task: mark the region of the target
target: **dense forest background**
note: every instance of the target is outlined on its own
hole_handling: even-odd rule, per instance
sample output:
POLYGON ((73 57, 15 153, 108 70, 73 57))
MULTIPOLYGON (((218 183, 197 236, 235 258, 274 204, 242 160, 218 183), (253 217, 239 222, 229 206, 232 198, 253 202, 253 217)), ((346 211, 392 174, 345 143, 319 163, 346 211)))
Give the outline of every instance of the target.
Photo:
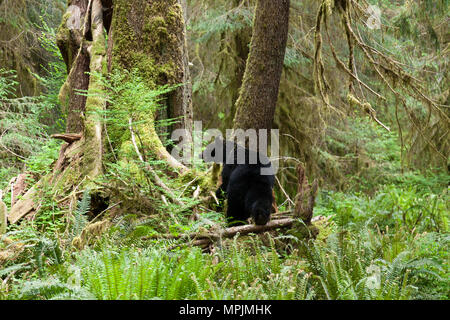
POLYGON ((450 164, 449 121, 449 4, 447 0, 380 1, 333 0, 291 0, 287 40, 273 124, 280 133, 280 160, 275 191, 279 212, 273 217, 277 221, 296 220, 297 201, 303 195, 299 187, 298 163, 305 168, 307 190, 314 179, 320 188, 315 199, 313 224, 291 223, 266 231, 215 238, 225 226, 223 212, 217 210, 210 192, 215 189, 217 169, 200 161, 186 168, 172 161, 165 150, 174 148, 169 133, 180 124, 188 127, 192 120, 203 122, 203 130, 232 128, 246 89, 244 85, 258 0, 215 1, 198 0, 159 2, 140 7, 133 1, 101 1, 103 20, 100 30, 94 19, 78 44, 81 54, 75 58, 76 35, 66 30, 68 5, 84 2, 59 0, 0 0, 0 184, 4 222, 0 219, 0 299, 302 299, 449 299, 448 242, 450 164), (84 150, 84 157, 78 157, 79 140, 95 149, 97 126, 104 132, 102 160, 84 150), (91 73, 72 71, 84 54, 91 73), (137 28, 132 19, 126 20, 119 13, 130 12, 143 24, 137 28), (133 28, 142 32, 141 44, 131 37, 133 28), (151 60, 141 46, 158 53, 151 60), (98 56, 108 61, 95 66, 98 56), (94 43, 84 52, 83 43, 94 43), (84 130, 83 139, 75 135, 84 130), (179 86, 189 78, 189 85, 179 86))

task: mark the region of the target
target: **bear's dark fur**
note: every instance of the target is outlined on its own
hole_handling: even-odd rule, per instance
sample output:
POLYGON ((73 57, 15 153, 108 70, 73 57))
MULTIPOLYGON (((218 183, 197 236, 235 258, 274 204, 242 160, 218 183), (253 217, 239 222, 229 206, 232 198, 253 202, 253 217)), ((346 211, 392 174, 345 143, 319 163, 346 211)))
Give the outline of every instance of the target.
POLYGON ((265 225, 270 219, 270 215, 272 207, 273 199, 274 174, 269 159, 263 155, 242 147, 230 141, 216 140, 213 144, 209 145, 202 155, 205 161, 211 161, 222 163, 223 167, 221 175, 222 182, 215 194, 222 204, 226 196, 228 205, 226 215, 229 225, 235 225, 244 224, 250 216, 257 225, 265 225), (239 152, 245 155, 245 160, 240 162, 237 161, 239 152), (215 157, 217 153, 218 147, 223 147, 223 152, 222 156, 215 157), (269 174, 264 175, 260 173, 264 167, 269 174), (257 161, 249 161, 253 159, 257 161))

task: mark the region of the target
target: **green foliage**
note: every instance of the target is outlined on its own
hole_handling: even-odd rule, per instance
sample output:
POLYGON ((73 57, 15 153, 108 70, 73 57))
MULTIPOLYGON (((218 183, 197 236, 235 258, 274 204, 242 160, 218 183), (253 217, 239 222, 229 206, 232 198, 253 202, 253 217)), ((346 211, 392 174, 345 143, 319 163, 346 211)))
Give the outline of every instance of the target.
POLYGON ((39 151, 29 157, 24 161, 29 172, 37 176, 43 176, 49 173, 52 169, 52 165, 57 159, 59 155, 61 144, 60 142, 52 139, 53 140, 48 140, 43 143, 39 151))
POLYGON ((59 49, 56 44, 56 29, 48 24, 48 17, 44 17, 40 16, 40 24, 35 26, 40 32, 39 41, 41 45, 50 56, 47 66, 42 66, 43 70, 42 75, 36 74, 32 74, 37 78, 44 89, 44 93, 40 95, 43 102, 47 107, 47 111, 46 114, 41 116, 41 121, 49 125, 49 132, 63 131, 65 128, 65 117, 59 101, 59 95, 60 89, 64 82, 67 76, 67 72, 66 67, 59 49))
POLYGON ((14 95, 13 88, 16 83, 16 72, 0 69, 0 97, 1 123, 0 127, 2 134, 2 144, 13 152, 17 154, 16 157, 24 157, 36 151, 43 142, 45 135, 45 127, 39 121, 39 117, 46 111, 46 107, 39 98, 31 97, 16 98, 12 97, 14 95))
POLYGON ((421 288, 414 297, 418 299, 436 299, 449 300, 450 272, 449 266, 450 256, 448 249, 450 244, 450 237, 448 233, 439 233, 431 232, 416 236, 414 243, 415 253, 418 258, 414 265, 421 267, 421 272, 412 272, 410 277, 416 286, 421 288))
POLYGON ((40 277, 43 277, 45 270, 45 263, 50 265, 55 264, 61 264, 63 260, 62 256, 62 252, 57 241, 56 240, 52 240, 45 238, 39 238, 34 246, 34 260, 40 277))
MULTIPOLYGON (((152 127, 155 114, 164 112, 159 103, 173 87, 154 87, 149 78, 138 71, 114 71, 107 79, 99 78, 107 93, 108 110, 98 115, 105 123, 106 174, 100 179, 113 190, 112 198, 120 202, 121 213, 111 218, 113 227, 99 240, 78 251, 70 245, 88 224, 87 214, 90 209, 90 190, 85 190, 75 210, 64 210, 56 201, 49 185, 43 184, 39 214, 10 227, 7 236, 14 242, 6 245, 0 244, 0 251, 16 250, 14 257, 0 266, 0 299, 345 299, 449 299, 448 173, 437 170, 419 172, 409 166, 406 155, 407 143, 403 151, 396 127, 395 99, 388 96, 385 105, 375 104, 379 119, 391 127, 392 133, 380 128, 361 110, 345 110, 352 116, 343 121, 340 117, 321 112, 312 98, 314 112, 320 113, 302 127, 303 117, 293 118, 278 127, 285 133, 290 125, 297 138, 311 144, 307 160, 316 168, 315 174, 325 180, 314 213, 330 218, 326 231, 313 242, 299 242, 293 235, 262 236, 261 240, 254 235, 221 241, 210 255, 188 245, 185 240, 159 240, 164 237, 203 231, 212 225, 224 226, 223 214, 202 206, 196 206, 197 221, 191 221, 193 208, 200 201, 191 199, 194 191, 206 178, 195 173, 174 179, 163 162, 154 160, 152 146, 147 144, 145 126, 152 127), (146 170, 149 164, 177 197, 185 203, 183 207, 162 199, 163 189, 155 184, 146 170), (129 118, 136 133, 136 141, 145 161, 137 160, 135 147, 130 142, 129 118), (312 142, 312 135, 324 137, 312 142)), ((44 75, 36 76, 45 87, 45 94, 37 98, 15 98, 17 78, 13 71, 0 70, 0 188, 4 188, 23 163, 35 179, 47 174, 58 154, 59 143, 48 140, 49 133, 65 125, 50 120, 60 118, 57 94, 66 71, 54 41, 55 32, 47 16, 34 12, 32 22, 40 24, 41 44, 52 58, 44 75)), ((189 27, 195 47, 193 56, 194 92, 208 93, 207 107, 219 105, 208 119, 224 123, 230 112, 221 104, 234 95, 236 46, 248 44, 242 39, 236 39, 240 32, 249 31, 254 11, 247 1, 207 3, 199 0, 193 2, 197 9, 189 27)), ((357 30, 378 49, 397 58, 412 69, 415 76, 427 71, 427 85, 438 93, 445 93, 445 68, 436 50, 440 35, 437 26, 448 4, 429 0, 407 6, 383 0, 371 2, 383 8, 383 23, 395 25, 393 30, 373 31, 357 30), (423 8, 431 9, 431 22, 426 21, 423 8), (380 43, 388 49, 379 49, 380 43)), ((310 11, 312 2, 292 1, 293 24, 284 63, 285 71, 280 89, 280 108, 292 108, 291 101, 313 94, 308 72, 313 52, 309 46, 315 19, 310 11)), ((361 59, 361 52, 355 51, 356 68, 361 79, 384 95, 386 90, 370 74, 361 59)), ((408 98, 407 103, 421 121, 428 118, 426 107, 408 98)), ((330 85, 340 99, 343 78, 336 77, 330 85)), ((163 138, 166 129, 175 119, 156 123, 163 138)), ((413 129, 403 127, 403 138, 412 135, 413 129)), ((399 124, 408 123, 408 115, 400 115, 399 124)), ((327 72, 337 71, 325 60, 327 72)), ((12 21, 17 27, 21 21, 12 21)))
POLYGON ((23 274, 27 275, 31 274, 33 277, 38 276, 39 278, 43 278, 54 272, 54 267, 62 264, 64 260, 63 251, 57 239, 53 239, 39 233, 32 227, 28 225, 18 230, 8 232, 7 236, 19 240, 15 240, 9 245, 15 247, 22 247, 23 249, 14 261, 8 262, 1 266, 5 268, 0 272, 0 277, 15 274, 17 278, 16 280, 20 281, 23 274))
POLYGON ((15 62, 11 62, 18 70, 6 70, 0 67, 0 188, 4 188, 11 177, 17 174, 23 167, 22 161, 25 160, 30 167, 30 171, 36 174, 44 174, 48 172, 50 163, 55 159, 55 151, 58 147, 57 142, 48 142, 48 134, 57 131, 62 131, 65 126, 61 118, 61 109, 58 99, 59 90, 66 76, 66 68, 55 42, 55 29, 59 22, 65 4, 63 0, 54 0, 36 1, 25 1, 25 8, 20 8, 15 4, 9 6, 5 4, 5 11, 0 14, 8 16, 7 21, 16 25, 21 31, 17 38, 18 43, 12 42, 13 47, 22 42, 22 35, 26 35, 27 45, 32 43, 31 53, 22 53, 28 48, 17 48, 19 55, 36 57, 35 65, 22 66, 15 62), (24 68, 39 81, 40 96, 32 97, 21 97, 22 92, 16 91, 20 81, 26 81, 22 78, 24 68), (38 68, 39 72, 32 72, 38 68))
POLYGON ((357 229, 366 224, 373 226, 377 225, 383 230, 385 227, 394 228, 404 227, 411 231, 414 229, 419 232, 432 231, 441 232, 448 232, 449 206, 449 197, 447 191, 439 195, 427 192, 423 193, 418 191, 416 187, 402 188, 391 185, 384 187, 380 190, 372 197, 359 193, 355 194, 326 192, 322 194, 319 199, 321 212, 336 215, 335 221, 342 228, 349 228, 353 230, 357 229))
POLYGON ((410 298, 415 288, 407 283, 409 261, 405 260, 409 252, 403 251, 391 261, 384 260, 381 242, 371 231, 362 231, 355 236, 345 237, 341 234, 334 234, 328 238, 326 246, 315 244, 305 246, 306 258, 308 265, 307 269, 313 273, 313 280, 319 289, 320 293, 328 299, 362 300, 383 299, 406 299, 410 298))
MULTIPOLYGON (((111 73, 107 79, 101 75, 93 73, 91 76, 98 78, 104 88, 106 88, 106 92, 98 92, 94 95, 100 95, 109 103, 110 107, 101 114, 97 115, 106 123, 108 130, 109 140, 115 152, 119 152, 124 142, 130 140, 129 124, 129 119, 132 119, 133 126, 148 125, 153 124, 155 114, 161 111, 162 107, 161 102, 164 98, 164 95, 173 90, 177 86, 164 86, 153 89, 150 86, 143 78, 138 69, 133 69, 132 71, 122 70, 117 70, 111 73)), ((166 127, 177 119, 172 119, 156 123, 156 126, 166 127)), ((137 132, 145 136, 146 132, 137 132)), ((80 94, 87 94, 87 92, 81 92, 80 94)))
POLYGON ((253 11, 243 6, 235 7, 229 10, 222 6, 220 7, 204 11, 203 16, 195 24, 188 26, 188 29, 196 34, 196 42, 208 42, 213 36, 227 33, 237 32, 246 27, 251 27, 253 18, 253 11))
POLYGON ((89 212, 90 208, 91 199, 90 190, 86 189, 83 193, 82 200, 78 202, 77 207, 73 214, 69 234, 69 239, 68 243, 71 243, 74 238, 80 235, 83 230, 88 224, 88 220, 86 214, 89 212))
POLYGON ((45 299, 54 300, 71 300, 82 299, 91 300, 94 298, 90 293, 66 283, 61 282, 59 279, 53 278, 49 278, 45 280, 38 280, 28 281, 23 283, 17 298, 25 300, 40 299, 47 300, 45 299))
POLYGON ((194 297, 205 290, 206 279, 213 275, 214 267, 210 265, 204 266, 204 258, 199 250, 191 250, 172 255, 163 255, 157 250, 144 250, 140 253, 123 249, 118 254, 111 251, 98 253, 88 251, 83 254, 90 254, 79 260, 83 271, 83 276, 86 282, 86 287, 94 294, 97 299, 152 299, 156 298, 165 299, 182 299, 194 297))
POLYGON ((35 215, 34 219, 32 221, 33 227, 42 232, 45 236, 49 236, 54 237, 54 233, 55 234, 62 231, 65 226, 64 211, 60 207, 54 197, 54 191, 52 190, 52 186, 44 182, 41 192, 42 191, 39 211, 35 215))
POLYGON ((448 233, 449 206, 448 191, 444 190, 441 194, 434 194, 425 188, 421 191, 416 185, 404 186, 386 185, 371 197, 361 193, 354 194, 325 192, 320 195, 316 214, 324 214, 331 217, 335 224, 336 234, 327 238, 326 246, 316 243, 305 248, 310 269, 320 276, 319 281, 324 294, 332 298, 383 299, 448 299, 448 233), (377 290, 371 290, 373 284, 367 282, 377 280, 377 290), (377 277, 373 277, 369 271, 377 269, 377 277))

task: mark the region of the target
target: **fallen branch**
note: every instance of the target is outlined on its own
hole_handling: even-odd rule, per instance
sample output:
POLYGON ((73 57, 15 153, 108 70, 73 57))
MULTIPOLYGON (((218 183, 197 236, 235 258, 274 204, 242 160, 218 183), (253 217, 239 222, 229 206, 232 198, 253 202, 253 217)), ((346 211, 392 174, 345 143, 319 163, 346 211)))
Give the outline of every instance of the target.
MULTIPOLYGON (((287 227, 293 224, 297 220, 292 218, 284 218, 282 219, 277 219, 269 221, 266 225, 258 225, 250 224, 239 226, 231 227, 217 231, 209 232, 202 232, 187 234, 176 235, 168 234, 157 234, 149 236, 142 237, 142 240, 159 239, 182 240, 192 239, 196 240, 201 239, 209 239, 216 240, 220 238, 231 238, 238 234, 242 235, 246 235, 250 233, 260 233, 278 228, 287 227)), ((218 225, 213 223, 211 224, 218 225)))
POLYGON ((37 189, 41 187, 39 181, 35 186, 29 189, 22 198, 13 205, 8 215, 8 219, 11 225, 15 223, 23 217, 29 214, 37 209, 38 205, 35 204, 34 200, 38 195, 37 189))
POLYGON ((63 133, 61 134, 55 134, 51 135, 51 138, 56 139, 62 140, 70 144, 81 139, 82 138, 82 134, 80 133, 63 133))
POLYGON ((232 227, 225 229, 221 235, 224 238, 231 238, 238 234, 242 235, 246 235, 252 233, 260 233, 280 228, 287 227, 291 226, 296 220, 291 218, 283 218, 285 219, 273 220, 264 225, 247 225, 232 227))
MULTIPOLYGON (((263 226, 250 224, 222 229, 218 231, 204 232, 200 232, 188 234, 175 235, 171 234, 156 234, 143 237, 140 240, 177 240, 183 243, 176 245, 170 248, 173 249, 187 243, 192 246, 198 246, 204 248, 221 239, 228 238, 232 238, 237 235, 258 234, 282 228, 290 228, 294 223, 299 221, 299 219, 293 218, 280 218, 269 221, 270 222, 263 226)), ((325 219, 323 216, 316 216, 310 222, 314 222, 325 219)), ((288 211, 286 212, 281 212, 276 216, 291 214, 292 212, 288 211)), ((216 227, 218 225, 213 223, 216 227)))

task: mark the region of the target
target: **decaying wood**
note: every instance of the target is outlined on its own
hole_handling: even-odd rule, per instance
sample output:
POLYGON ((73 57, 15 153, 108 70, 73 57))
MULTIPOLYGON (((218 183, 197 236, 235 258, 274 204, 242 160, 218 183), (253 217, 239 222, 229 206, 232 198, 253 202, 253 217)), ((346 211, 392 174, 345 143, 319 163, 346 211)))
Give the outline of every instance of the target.
POLYGON ((59 134, 55 134, 51 135, 51 138, 56 139, 62 140, 70 144, 73 143, 73 142, 81 139, 82 135, 81 133, 63 133, 59 134))
POLYGON ((193 240, 192 244, 195 245, 208 243, 212 243, 217 240, 225 238, 232 238, 238 234, 241 235, 247 235, 253 233, 262 233, 268 231, 291 226, 296 220, 292 218, 284 218, 271 221, 265 225, 255 225, 251 224, 239 226, 231 227, 224 229, 216 231, 209 231, 176 236, 172 235, 158 235, 151 237, 143 237, 142 240, 155 239, 162 239, 185 240, 193 240))
MULTIPOLYGON (((194 233, 177 235, 171 234, 156 234, 149 236, 145 236, 140 239, 145 240, 177 240, 190 245, 205 248, 213 244, 221 239, 230 239, 237 235, 260 234, 269 231, 271 231, 282 228, 288 228, 293 227, 294 223, 298 222, 298 218, 292 217, 295 212, 289 211, 285 211, 272 215, 274 219, 270 221, 265 226, 250 224, 226 228, 224 229, 219 229, 217 224, 211 221, 209 221, 213 227, 209 230, 204 229, 204 230, 194 233)), ((311 219, 311 222, 328 219, 322 216, 317 216, 311 219)), ((173 245, 172 249, 181 246, 179 245, 173 245)))
POLYGON ((2 201, 3 193, 1 189, 0 192, 0 236, 6 233, 7 225, 7 208, 6 204, 2 201))
POLYGON ((306 225, 310 225, 311 223, 315 201, 318 189, 318 184, 316 179, 311 186, 306 179, 305 170, 301 164, 297 165, 298 184, 298 188, 295 203, 294 217, 301 218, 306 225))
MULTIPOLYGON (((62 23, 59 28, 56 37, 56 43, 59 48, 67 69, 68 75, 65 82, 60 91, 59 99, 63 108, 67 113, 66 126, 66 132, 79 132, 83 130, 83 123, 81 114, 85 112, 85 107, 87 98, 86 95, 80 95, 79 92, 87 90, 89 85, 89 55, 87 51, 88 44, 84 39, 86 34, 90 29, 90 10, 92 0, 71 0, 70 4, 79 8, 81 12, 80 21, 83 25, 78 28, 68 28, 67 23, 62 23)), ((68 9, 65 15, 69 15, 68 19, 71 18, 72 12, 68 9)))
POLYGON ((28 186, 26 181, 27 177, 27 173, 22 173, 17 176, 11 179, 8 185, 8 190, 10 187, 11 195, 10 205, 13 206, 18 198, 19 197, 24 193, 27 187, 28 186))
POLYGON ((54 172, 58 172, 62 171, 66 158, 66 151, 69 146, 69 144, 67 143, 63 145, 62 145, 60 150, 58 159, 54 167, 54 172))
POLYGON ((11 210, 8 216, 8 220, 12 225, 25 216, 36 210, 36 205, 34 199, 37 195, 37 191, 35 187, 33 187, 13 206, 12 206, 11 210))
POLYGON ((268 222, 266 225, 247 225, 232 227, 225 229, 220 235, 224 238, 231 238, 238 234, 242 235, 246 235, 252 233, 260 233, 279 228, 288 227, 294 223, 295 219, 289 218, 282 219, 274 220, 268 222))

